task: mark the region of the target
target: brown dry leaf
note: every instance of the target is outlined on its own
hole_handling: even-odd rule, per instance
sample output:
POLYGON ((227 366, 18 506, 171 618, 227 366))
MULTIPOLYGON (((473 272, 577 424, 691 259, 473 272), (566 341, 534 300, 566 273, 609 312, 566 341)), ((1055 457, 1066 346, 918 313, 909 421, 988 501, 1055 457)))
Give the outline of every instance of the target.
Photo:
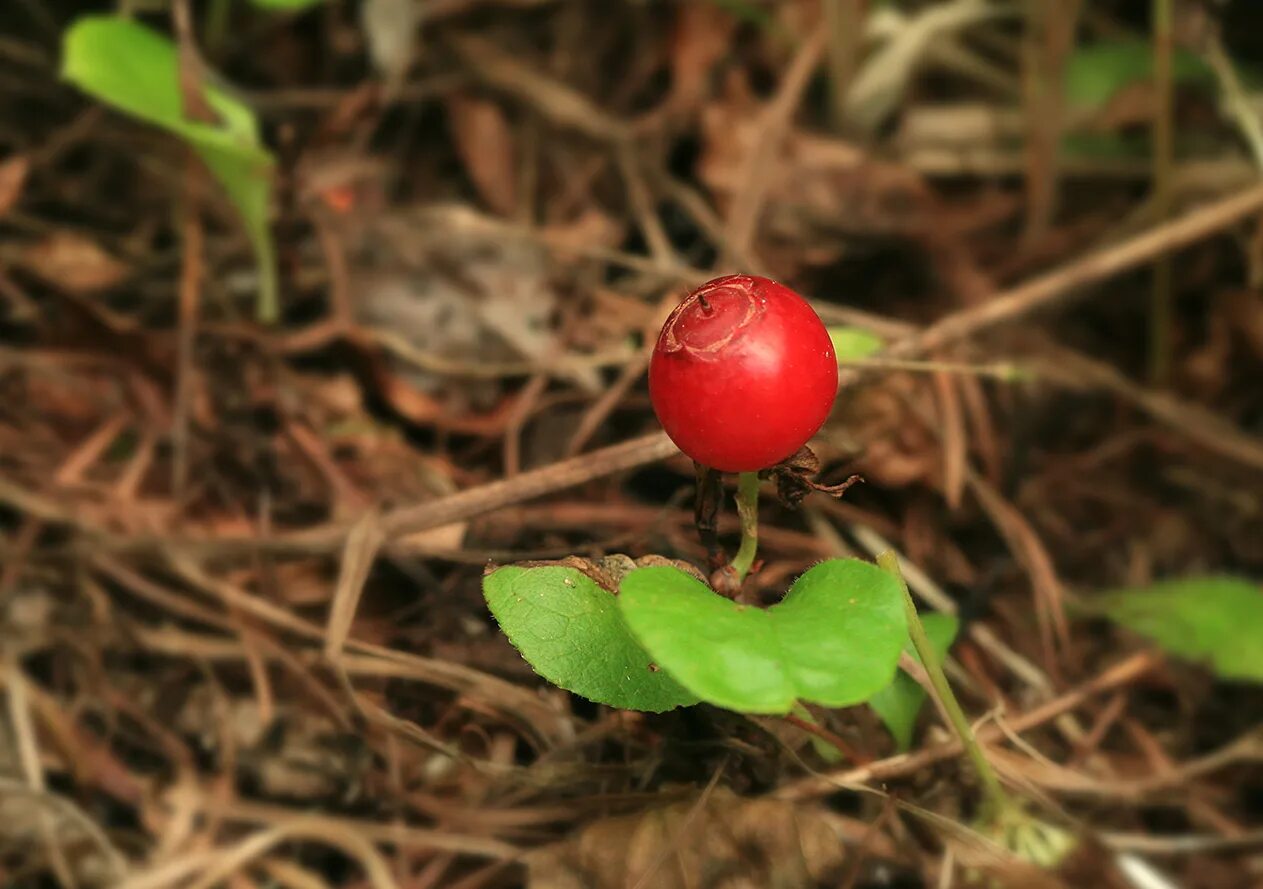
MULTIPOLYGON (((791 275, 802 265, 824 265, 837 260, 845 251, 850 235, 910 236, 923 228, 929 206, 928 193, 915 173, 902 165, 880 162, 850 142, 797 130, 787 132, 772 163, 761 174, 766 182, 766 198, 758 230, 759 255, 781 275, 791 275)), ((763 113, 740 81, 731 78, 724 99, 709 103, 702 113, 702 151, 697 163, 698 176, 724 212, 744 187, 748 158, 758 144, 763 113)))
POLYGON ((920 401, 926 410, 932 409, 927 391, 920 382, 905 374, 888 376, 882 386, 859 391, 845 407, 844 413, 834 422, 841 428, 852 429, 864 445, 855 470, 872 483, 893 488, 924 484, 941 489, 943 463, 939 445, 928 430, 914 419, 915 415, 908 407, 908 401, 920 401))
POLYGON ((38 243, 26 247, 19 255, 18 261, 27 270, 49 284, 75 294, 89 294, 109 289, 121 283, 131 272, 129 267, 103 250, 99 245, 85 237, 71 232, 56 232, 38 243))
MULTIPOLYGON (((552 259, 537 245, 505 236, 502 229, 489 230, 478 224, 476 214, 444 207, 411 214, 388 214, 372 221, 375 257, 392 257, 394 268, 362 272, 358 307, 361 320, 372 329, 378 342, 392 345, 392 366, 424 392, 442 392, 458 396, 471 406, 487 407, 499 401, 505 386, 492 374, 455 391, 445 382, 453 365, 467 369, 502 361, 521 362, 524 358, 542 370, 554 360, 560 350, 554 317, 558 304, 557 284, 552 279, 552 259)), ((573 366, 565 373, 590 392, 600 391, 600 378, 595 368, 573 366)))
POLYGON ((599 247, 614 248, 625 239, 626 224, 594 207, 584 209, 576 218, 566 222, 552 223, 543 227, 542 234, 549 245, 557 251, 556 258, 560 263, 572 260, 567 252, 572 250, 579 254, 586 248, 599 247))
MULTIPOLYGON (((315 560, 278 562, 271 570, 271 575, 274 579, 273 594, 284 605, 298 607, 322 606, 330 601, 331 589, 323 564, 315 560)), ((252 578, 251 571, 230 576, 231 582, 245 586, 252 578)), ((198 533, 224 534, 224 530, 217 527, 210 531, 198 529, 198 533)), ((244 533, 257 533, 257 529, 251 529, 247 524, 244 533)))
POLYGON ((731 49, 731 37, 736 23, 732 16, 715 4, 706 3, 682 4, 678 11, 670 47, 670 64, 672 79, 669 104, 676 112, 690 112, 703 103, 709 90, 708 84, 713 68, 731 49))
POLYGON ((435 425, 451 431, 477 435, 495 436, 501 434, 513 413, 517 400, 513 398, 505 398, 487 413, 477 414, 453 414, 444 408, 442 403, 416 388, 407 381, 389 371, 379 357, 373 356, 377 360, 372 360, 373 384, 381 397, 399 414, 417 425, 435 425))
POLYGON ((7 215, 17 203, 20 198, 22 190, 29 172, 29 159, 22 155, 17 155, 6 160, 0 164, 0 217, 7 215))
POLYGON ((1246 344, 1256 359, 1263 360, 1263 297, 1251 290, 1239 290, 1223 296, 1223 304, 1233 330, 1246 344))
POLYGON ((396 546, 402 548, 412 547, 421 552, 458 552, 463 546, 468 527, 468 522, 458 522, 404 536, 395 542, 396 546))
POLYGON ((836 875, 844 857, 843 841, 823 807, 797 805, 784 801, 743 798, 719 788, 703 801, 689 800, 649 812, 608 818, 592 823, 570 839, 532 854, 528 859, 530 889, 627 889, 636 886, 670 889, 809 889, 836 875))
POLYGON ((447 108, 457 150, 472 181, 484 202, 494 211, 506 217, 514 215, 518 197, 516 152, 512 130, 499 105, 492 101, 456 93, 448 99, 447 108))
POLYGON ((422 4, 407 0, 366 0, 361 7, 360 18, 375 69, 386 77, 389 82, 396 83, 404 77, 412 61, 416 30, 423 15, 422 4))
POLYGON ((1088 885, 1094 889, 1131 889, 1138 884, 1131 881, 1118 866, 1119 858, 1091 835, 1075 836, 1075 846, 1055 869, 1042 868, 1023 860, 1000 846, 970 832, 961 825, 947 825, 939 819, 938 825, 947 828, 945 839, 955 855, 958 866, 957 874, 961 886, 998 889, 1072 889, 1088 885))

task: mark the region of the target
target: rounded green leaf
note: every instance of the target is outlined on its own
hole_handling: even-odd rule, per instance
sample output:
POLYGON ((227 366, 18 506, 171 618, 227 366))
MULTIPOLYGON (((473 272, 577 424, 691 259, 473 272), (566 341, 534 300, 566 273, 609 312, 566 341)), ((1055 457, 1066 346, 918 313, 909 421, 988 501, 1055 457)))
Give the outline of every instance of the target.
POLYGON ((484 597, 504 633, 536 672, 557 686, 594 701, 625 709, 659 712, 695 703, 697 699, 678 685, 667 673, 659 670, 629 632, 616 604, 616 597, 579 570, 563 566, 518 567, 506 565, 483 578, 484 597))
POLYGON ((667 567, 647 567, 632 571, 623 579, 617 601, 629 628, 657 664, 702 700, 737 711, 760 713, 787 713, 799 699, 837 708, 862 702, 891 682, 906 633, 901 589, 895 579, 872 564, 855 560, 831 560, 813 567, 796 581, 783 601, 767 609, 737 605, 682 572, 667 567))

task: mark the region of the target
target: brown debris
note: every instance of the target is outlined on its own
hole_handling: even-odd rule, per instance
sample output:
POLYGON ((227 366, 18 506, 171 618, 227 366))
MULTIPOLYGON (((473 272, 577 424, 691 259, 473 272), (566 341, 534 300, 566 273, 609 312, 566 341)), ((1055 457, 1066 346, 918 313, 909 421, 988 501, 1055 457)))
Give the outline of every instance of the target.
POLYGON ((108 253, 96 242, 81 235, 66 231, 56 233, 36 243, 26 246, 17 258, 19 265, 45 282, 73 294, 91 294, 117 287, 132 273, 128 266, 108 253))
POLYGON ((846 857, 842 839, 823 808, 795 806, 770 800, 744 799, 719 788, 702 799, 683 801, 662 809, 596 821, 564 843, 532 853, 528 860, 530 889, 612 889, 640 885, 672 889, 752 889, 775 886, 779 889, 806 889, 823 884, 839 872, 846 857))
MULTIPOLYGON (((1224 683, 1079 613, 1092 590, 1205 571, 1262 577, 1263 227, 1248 96, 1181 91, 1170 219, 1152 212, 1148 153, 1106 158, 1069 150, 1072 135, 1130 145, 1164 104, 1151 82, 1126 84, 1098 109, 1060 109, 1055 84, 1081 45, 1148 36, 1122 4, 1038 4, 1038 21, 995 20, 984 3, 675 3, 557 0, 392 0, 280 14, 232 2, 222 23, 187 1, 144 19, 179 42, 181 97, 189 114, 211 120, 202 86, 220 81, 252 106, 279 164, 271 212, 285 320, 266 329, 251 320, 257 280, 248 238, 179 140, 59 83, 54 49, 74 4, 22 3, 0 46, 0 536, 0 885, 617 889, 1009 884, 1089 886, 1113 878, 1122 853, 1186 889, 1247 885, 1258 873, 1258 689, 1224 683), (883 338, 883 350, 843 367, 839 405, 806 451, 774 471, 783 501, 762 504, 759 561, 741 595, 767 606, 817 559, 899 551, 914 596, 963 620, 949 674, 1000 775, 1040 813, 1088 839, 1060 873, 1027 870, 974 833, 977 786, 929 706, 905 755, 865 707, 750 718, 705 706, 649 716, 584 703, 542 681, 498 632, 479 593, 484 568, 508 563, 573 565, 612 593, 635 566, 671 565, 704 582, 741 530, 717 477, 700 476, 656 426, 643 383, 649 349, 666 313, 687 289, 732 270, 774 274, 807 295, 828 325, 857 325, 883 338), (1165 262, 1176 301, 1170 375, 1161 388, 1145 377, 1149 268, 1165 262)), ((1263 25, 1254 5, 1176 5, 1221 30, 1229 61, 1255 64, 1237 38, 1263 25)), ((1212 45, 1175 30, 1195 53, 1212 45)))

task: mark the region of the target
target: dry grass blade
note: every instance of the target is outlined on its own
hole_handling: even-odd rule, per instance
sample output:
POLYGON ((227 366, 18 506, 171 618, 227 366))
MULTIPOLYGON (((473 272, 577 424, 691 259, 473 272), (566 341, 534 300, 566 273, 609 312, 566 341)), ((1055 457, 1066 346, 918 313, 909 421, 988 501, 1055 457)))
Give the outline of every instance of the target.
MULTIPOLYGON (((23 823, 29 815, 31 805, 40 808, 41 812, 50 811, 64 820, 56 825, 58 839, 64 842, 72 837, 75 830, 90 838, 106 864, 104 877, 114 886, 130 872, 129 862, 103 831, 98 822, 71 801, 55 794, 35 791, 25 784, 0 777, 0 802, 14 805, 14 812, 7 812, 2 804, 0 810, 5 816, 0 832, 0 838, 7 838, 6 829, 23 823)), ((80 865, 88 865, 87 856, 81 856, 80 865)))
MULTIPOLYGON (((774 793, 777 798, 800 799, 829 794, 839 789, 884 781, 913 774, 945 759, 961 755, 963 749, 959 741, 951 741, 910 753, 897 755, 862 766, 813 776, 785 785, 774 793)), ((1026 713, 1008 720, 1008 729, 1013 732, 1023 732, 1074 710, 1096 695, 1133 682, 1153 668, 1159 660, 1149 653, 1141 653, 1132 656, 1108 669, 1090 681, 1026 713)), ((986 744, 1003 738, 1004 731, 991 724, 977 732, 978 740, 986 744)))
POLYGON ((746 160, 741 183, 729 214, 726 246, 730 253, 729 262, 749 254, 767 193, 768 181, 767 171, 772 164, 796 109, 813 73, 820 63, 825 51, 827 34, 823 29, 816 29, 801 48, 785 74, 775 97, 764 111, 755 148, 746 160))
MULTIPOLYGON (((496 860, 514 860, 522 851, 512 844, 499 840, 422 827, 401 823, 388 823, 346 817, 326 816, 320 820, 329 832, 358 836, 373 844, 388 845, 411 851, 436 850, 496 860)), ((207 813, 235 824, 265 825, 279 823, 297 823, 305 816, 293 808, 278 805, 238 800, 227 802, 207 798, 204 805, 207 813)))
POLYGON ((1263 439, 1247 434, 1220 416, 1200 405, 1174 395, 1137 384, 1109 365, 1064 348, 1051 347, 1053 356, 1039 372, 1077 387, 1088 386, 1111 392, 1159 422, 1175 430, 1206 450, 1263 472, 1263 439))
POLYGON ((501 507, 511 505, 581 484, 611 474, 654 462, 678 453, 678 449, 663 432, 646 436, 566 460, 504 480, 452 495, 431 503, 402 509, 386 514, 382 519, 383 531, 391 537, 433 528, 474 517, 501 507))
POLYGON ((17 155, 6 159, 0 166, 0 217, 7 215, 19 202, 30 168, 30 159, 23 155, 17 155))
MULTIPOLYGON (((31 793, 39 798, 46 793, 46 784, 26 693, 26 681, 13 658, 8 665, 7 698, 8 710, 17 752, 17 758, 31 793)), ((59 834, 50 813, 42 806, 36 815, 37 829, 54 872, 61 883, 74 889, 78 884, 59 840, 59 834)))
POLYGON ((1088 287, 1127 270, 1149 262, 1158 256, 1176 251, 1263 211, 1263 184, 1237 194, 1231 195, 1187 213, 1182 218, 1165 223, 1122 243, 1105 248, 992 298, 981 305, 948 315, 916 334, 892 344, 886 353, 896 357, 928 352, 1001 324, 1011 322, 1057 303, 1085 297, 1088 287))
POLYGON ((347 830, 346 825, 325 818, 309 816, 289 820, 255 833, 235 845, 205 852, 192 853, 150 870, 137 872, 122 881, 116 889, 165 889, 170 886, 185 889, 207 889, 226 879, 282 843, 293 840, 318 842, 341 850, 359 863, 373 889, 401 889, 385 859, 372 843, 357 832, 347 830))
POLYGON ((885 43, 870 55, 851 81, 845 104, 848 121, 866 132, 873 133, 900 103, 915 70, 923 61, 930 46, 953 32, 997 16, 1016 15, 1017 7, 978 0, 954 0, 925 8, 917 14, 906 16, 891 7, 869 19, 868 35, 884 38, 885 43))
POLYGON ((324 638, 324 654, 331 662, 338 662, 353 624, 365 583, 384 538, 376 512, 369 510, 355 522, 347 536, 343 551, 339 576, 331 603, 324 638))
POLYGON ((532 68, 485 38, 466 33, 448 37, 453 46, 478 77, 495 87, 527 101, 544 116, 559 125, 573 129, 598 139, 614 142, 624 142, 631 132, 623 122, 607 114, 588 99, 565 85, 532 68))

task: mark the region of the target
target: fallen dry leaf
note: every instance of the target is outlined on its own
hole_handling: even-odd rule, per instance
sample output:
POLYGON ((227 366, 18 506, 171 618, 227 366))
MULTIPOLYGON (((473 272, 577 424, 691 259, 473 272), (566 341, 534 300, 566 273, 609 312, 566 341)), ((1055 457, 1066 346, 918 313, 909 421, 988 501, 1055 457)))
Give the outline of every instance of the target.
POLYGON ((12 210, 20 198, 29 170, 29 161, 24 155, 17 155, 0 163, 0 218, 12 210))
POLYGON ((682 4, 678 11, 670 45, 671 89, 669 103, 676 112, 686 113, 694 111, 703 103, 710 89, 709 83, 714 66, 732 50, 731 38, 736 25, 734 18, 718 4, 682 4))
POLYGON ((399 82, 407 72, 413 57, 415 33, 422 16, 422 4, 407 0, 367 0, 361 7, 361 22, 375 69, 392 82, 399 82))
POLYGON ((448 100, 447 109, 456 147, 468 174, 483 201, 495 212, 504 216, 512 216, 516 208, 518 192, 516 152, 512 130, 499 105, 492 101, 456 93, 448 100))
POLYGON ((87 238, 71 232, 57 232, 23 250, 17 258, 22 267, 48 284, 74 294, 89 294, 109 289, 121 283, 130 273, 130 268, 87 238))
POLYGON ((596 247, 611 248, 618 246, 625 238, 626 224, 596 208, 588 208, 570 221, 547 224, 542 229, 542 233, 548 244, 557 251, 556 256, 559 262, 573 260, 568 251, 574 250, 577 256, 586 248, 596 247))
POLYGON ((640 885, 664 889, 808 889, 836 876, 845 854, 843 842, 824 808, 768 799, 745 799, 719 788, 703 800, 689 800, 648 812, 608 818, 592 823, 570 839, 528 856, 529 889, 624 889, 640 885))
POLYGON ((468 526, 468 522, 458 522, 404 536, 395 543, 402 549, 414 546, 419 552, 434 551, 459 551, 463 546, 468 526))
MULTIPOLYGON (((926 190, 915 174, 904 167, 879 160, 847 141, 794 128, 786 133, 772 162, 760 174, 766 194, 758 231, 759 255, 776 275, 792 278, 803 265, 829 265, 846 252, 849 237, 901 236, 916 232, 924 226, 929 207, 926 190)), ((749 159, 760 141, 764 107, 749 94, 748 87, 735 77, 731 79, 722 99, 708 103, 701 113, 702 150, 697 161, 697 175, 725 214, 747 186, 749 159)))

